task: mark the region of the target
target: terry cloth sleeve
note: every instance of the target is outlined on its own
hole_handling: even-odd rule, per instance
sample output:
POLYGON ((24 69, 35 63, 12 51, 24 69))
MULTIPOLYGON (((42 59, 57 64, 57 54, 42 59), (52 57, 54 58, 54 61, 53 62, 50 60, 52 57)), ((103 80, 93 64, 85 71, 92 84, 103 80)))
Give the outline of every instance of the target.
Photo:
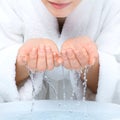
POLYGON ((21 45, 23 40, 22 33, 22 22, 20 18, 16 14, 14 10, 11 6, 7 1, 8 0, 0 0, 0 102, 3 102, 17 100, 19 99, 19 97, 16 85, 15 78, 15 68, 16 58, 18 50, 19 49, 21 45))
POLYGON ((109 0, 105 3, 108 3, 103 7, 105 7, 103 11, 104 14, 102 15, 103 19, 103 26, 102 26, 100 35, 98 37, 96 42, 98 47, 99 53, 99 64, 100 62, 99 77, 98 89, 97 91, 96 100, 102 102, 109 102, 120 101, 120 99, 115 100, 115 94, 117 94, 117 96, 120 96, 120 92, 119 94, 116 92, 118 88, 117 89, 117 85, 120 80, 120 62, 118 61, 117 60, 115 56, 120 53, 119 52, 118 50, 120 46, 120 2, 119 0, 113 1, 115 0, 109 0))

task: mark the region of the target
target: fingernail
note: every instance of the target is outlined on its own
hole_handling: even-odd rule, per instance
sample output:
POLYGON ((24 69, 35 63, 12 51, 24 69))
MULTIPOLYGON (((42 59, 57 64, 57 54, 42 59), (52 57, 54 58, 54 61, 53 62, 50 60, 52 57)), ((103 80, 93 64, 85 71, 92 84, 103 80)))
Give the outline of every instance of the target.
POLYGON ((57 64, 62 64, 63 61, 61 57, 59 57, 57 61, 59 63, 57 64))
POLYGON ((57 56, 57 53, 55 52, 53 52, 53 56, 57 56))

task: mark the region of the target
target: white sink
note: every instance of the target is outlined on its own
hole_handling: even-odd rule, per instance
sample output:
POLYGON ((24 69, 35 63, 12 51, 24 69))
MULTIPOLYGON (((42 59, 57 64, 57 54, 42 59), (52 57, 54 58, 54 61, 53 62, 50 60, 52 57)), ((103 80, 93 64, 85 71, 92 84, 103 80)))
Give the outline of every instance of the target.
POLYGON ((34 101, 33 110, 32 112, 31 110, 32 106, 32 102, 18 102, 4 103, 0 103, 0 120, 120 120, 120 106, 115 104, 101 103, 86 101, 87 102, 73 101, 57 101, 45 100, 42 100, 38 101, 34 101))

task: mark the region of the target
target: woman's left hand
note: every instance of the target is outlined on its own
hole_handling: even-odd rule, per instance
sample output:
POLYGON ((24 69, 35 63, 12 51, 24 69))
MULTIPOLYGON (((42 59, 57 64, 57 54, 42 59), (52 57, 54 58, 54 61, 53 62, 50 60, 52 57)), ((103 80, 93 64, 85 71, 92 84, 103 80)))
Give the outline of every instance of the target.
POLYGON ((68 69, 71 69, 78 70, 85 67, 87 65, 95 65, 93 64, 97 61, 95 60, 98 59, 98 52, 96 44, 89 38, 87 37, 76 37, 78 38, 69 39, 64 42, 61 49, 61 56, 63 60, 63 66, 68 69))

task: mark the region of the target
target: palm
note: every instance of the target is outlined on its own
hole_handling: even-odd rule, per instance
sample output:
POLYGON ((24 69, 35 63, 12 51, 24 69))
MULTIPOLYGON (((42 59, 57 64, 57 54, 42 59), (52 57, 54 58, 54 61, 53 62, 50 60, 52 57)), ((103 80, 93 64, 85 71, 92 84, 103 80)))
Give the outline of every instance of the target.
POLYGON ((28 67, 37 71, 44 71, 48 69, 49 71, 49 69, 53 69, 55 64, 54 64, 56 57, 55 59, 55 55, 58 55, 58 50, 56 45, 52 40, 46 39, 32 39, 30 40, 29 40, 25 43, 23 45, 20 49, 19 52, 19 56, 22 56, 22 60, 21 58, 22 61, 25 57, 25 62, 26 62, 28 67))
POLYGON ((78 69, 82 67, 85 67, 87 65, 93 65, 95 61, 95 60, 98 56, 97 48, 94 42, 89 39, 90 38, 84 37, 80 37, 76 38, 67 40, 63 43, 61 51, 64 63, 63 65, 67 68, 72 69, 78 69))

